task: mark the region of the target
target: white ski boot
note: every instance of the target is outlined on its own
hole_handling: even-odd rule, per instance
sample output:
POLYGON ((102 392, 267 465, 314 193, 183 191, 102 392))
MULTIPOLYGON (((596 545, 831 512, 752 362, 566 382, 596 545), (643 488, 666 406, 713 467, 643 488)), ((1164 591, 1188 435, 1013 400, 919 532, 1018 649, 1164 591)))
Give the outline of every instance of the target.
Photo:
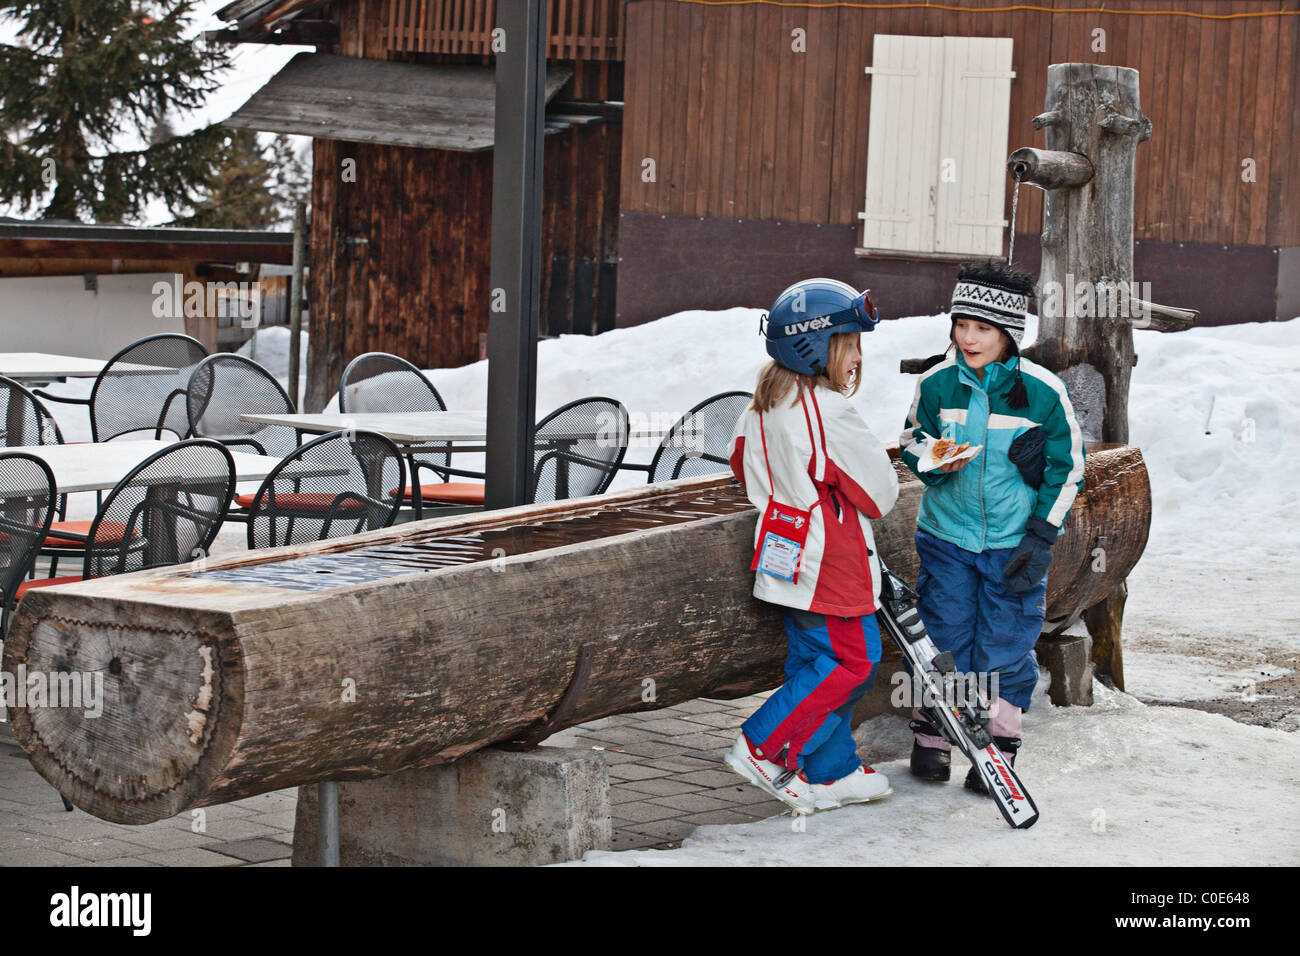
POLYGON ((889 796, 893 793, 887 777, 883 774, 874 771, 864 765, 843 778, 828 784, 812 784, 811 789, 816 810, 833 809, 855 803, 863 803, 889 796))
POLYGON ((724 758, 724 762, 739 775, 792 808, 795 812, 804 815, 811 814, 817 809, 812 793, 814 787, 799 773, 792 774, 783 767, 758 755, 743 731, 738 737, 731 750, 724 758), (783 781, 778 787, 777 780, 783 781))

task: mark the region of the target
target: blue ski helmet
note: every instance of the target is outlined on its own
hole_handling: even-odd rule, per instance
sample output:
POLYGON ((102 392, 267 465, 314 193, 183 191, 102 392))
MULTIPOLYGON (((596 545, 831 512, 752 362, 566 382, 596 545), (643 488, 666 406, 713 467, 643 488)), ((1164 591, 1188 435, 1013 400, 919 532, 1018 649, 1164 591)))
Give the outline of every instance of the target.
POLYGON ((813 278, 798 282, 783 291, 769 310, 766 327, 766 347, 769 355, 781 366, 802 374, 815 375, 824 371, 828 358, 829 344, 832 334, 872 331, 879 320, 878 310, 873 305, 868 290, 859 293, 846 283, 826 278, 813 278))

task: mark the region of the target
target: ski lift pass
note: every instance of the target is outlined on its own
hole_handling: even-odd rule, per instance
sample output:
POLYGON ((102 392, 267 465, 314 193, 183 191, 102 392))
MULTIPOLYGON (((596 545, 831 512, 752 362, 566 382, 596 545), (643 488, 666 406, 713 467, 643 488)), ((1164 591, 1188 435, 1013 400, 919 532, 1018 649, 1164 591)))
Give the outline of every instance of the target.
POLYGON ((918 472, 927 472, 947 464, 976 457, 982 449, 983 445, 974 445, 959 454, 950 453, 941 460, 936 460, 933 454, 934 447, 938 440, 932 436, 924 435, 924 441, 918 453, 918 472))

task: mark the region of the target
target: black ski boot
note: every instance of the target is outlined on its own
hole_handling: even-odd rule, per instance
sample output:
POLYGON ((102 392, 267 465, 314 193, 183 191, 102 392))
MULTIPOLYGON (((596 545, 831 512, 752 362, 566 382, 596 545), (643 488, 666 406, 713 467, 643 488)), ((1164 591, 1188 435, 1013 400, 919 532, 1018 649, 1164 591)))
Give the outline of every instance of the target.
MULTIPOLYGON (((941 749, 922 746, 914 739, 910 762, 910 770, 913 776, 923 780, 935 782, 947 782, 950 778, 950 751, 941 749)), ((943 737, 939 729, 929 722, 913 720, 908 725, 915 734, 922 734, 935 737, 943 737)))
MULTIPOLYGON (((994 741, 1010 765, 1014 766, 1016 754, 1021 745, 1021 738, 993 736, 994 741)), ((989 792, 975 766, 971 765, 964 783, 964 788, 983 796, 990 796, 989 792)))

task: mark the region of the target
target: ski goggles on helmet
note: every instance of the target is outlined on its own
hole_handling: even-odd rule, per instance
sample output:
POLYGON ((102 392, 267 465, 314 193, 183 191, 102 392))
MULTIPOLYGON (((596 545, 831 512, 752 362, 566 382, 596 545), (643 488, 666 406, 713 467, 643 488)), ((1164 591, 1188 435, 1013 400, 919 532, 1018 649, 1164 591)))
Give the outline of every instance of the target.
POLYGON ((765 313, 758 322, 758 333, 769 338, 780 338, 786 336, 805 336, 811 332, 828 332, 832 334, 859 332, 871 332, 880 322, 880 311, 871 300, 871 289, 863 289, 848 307, 839 311, 782 325, 775 329, 771 329, 770 318, 765 313))
POLYGON ((794 336, 820 332, 827 332, 834 334, 872 331, 880 320, 878 311, 871 299, 869 290, 865 290, 853 299, 849 307, 836 312, 800 320, 780 326, 775 330, 768 330, 767 335, 773 338, 773 331, 782 336, 794 336))
POLYGON ((869 289, 864 289, 853 301, 851 309, 857 316, 862 326, 862 331, 872 331, 880 320, 877 308, 871 298, 869 289))

